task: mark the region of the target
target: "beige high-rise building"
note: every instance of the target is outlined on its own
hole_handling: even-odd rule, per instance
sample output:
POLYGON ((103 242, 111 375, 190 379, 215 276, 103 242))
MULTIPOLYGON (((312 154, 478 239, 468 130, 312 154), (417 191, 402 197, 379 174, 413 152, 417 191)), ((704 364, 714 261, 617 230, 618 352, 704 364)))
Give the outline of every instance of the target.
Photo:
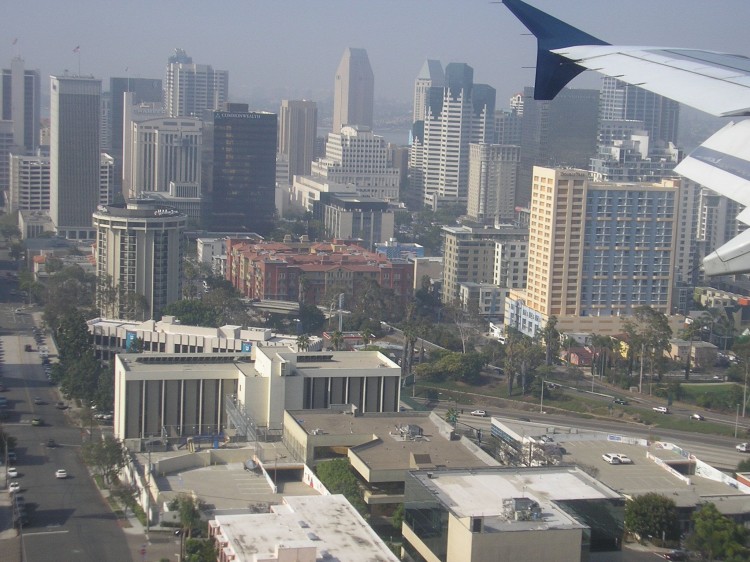
POLYGON ((629 316, 639 306, 649 306, 668 315, 671 311, 679 219, 679 183, 669 180, 659 183, 626 183, 588 182, 586 170, 563 168, 547 168, 534 166, 529 237, 527 285, 525 291, 512 291, 506 304, 505 323, 529 335, 535 335, 553 315, 567 328, 581 323, 580 319, 609 318, 611 329, 619 329, 619 317, 629 316))
POLYGON ((92 215, 96 233, 96 245, 97 305, 103 316, 140 321, 159 317, 164 307, 180 298, 180 285, 183 254, 182 236, 188 218, 174 209, 159 205, 150 200, 132 200, 126 207, 102 206, 92 215))

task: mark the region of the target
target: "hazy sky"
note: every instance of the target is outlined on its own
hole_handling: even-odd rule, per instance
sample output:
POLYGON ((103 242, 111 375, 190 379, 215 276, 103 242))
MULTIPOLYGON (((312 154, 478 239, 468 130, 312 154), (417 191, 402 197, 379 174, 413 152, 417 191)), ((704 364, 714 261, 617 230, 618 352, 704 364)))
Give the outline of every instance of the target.
MULTIPOLYGON (((3 0, 0 10, 0 65, 7 68, 10 58, 19 52, 28 67, 42 70, 44 90, 49 90, 48 75, 68 69, 77 74, 79 58, 72 50, 80 45, 80 72, 103 78, 107 90, 109 76, 129 76, 163 78, 165 62, 176 46, 185 49, 194 61, 230 71, 230 98, 238 101, 251 97, 327 99, 332 96, 334 73, 345 47, 366 48, 375 76, 375 97, 411 101, 414 79, 426 58, 440 59, 442 63, 465 62, 473 67, 475 82, 488 83, 498 90, 498 108, 506 107, 508 96, 533 82, 533 67, 535 60, 535 41, 504 6, 484 0, 149 0, 3 0)), ((530 0, 531 4, 611 43, 695 47, 750 55, 746 25, 750 18, 750 0, 530 0)), ((590 73, 572 83, 574 87, 598 86, 598 80, 590 73)))

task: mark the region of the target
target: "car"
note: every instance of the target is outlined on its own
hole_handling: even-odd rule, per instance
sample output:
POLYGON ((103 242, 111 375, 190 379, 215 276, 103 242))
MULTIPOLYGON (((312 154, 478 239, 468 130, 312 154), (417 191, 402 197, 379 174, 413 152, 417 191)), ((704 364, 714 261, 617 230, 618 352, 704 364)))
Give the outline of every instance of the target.
POLYGON ((616 464, 620 464, 621 462, 618 454, 614 453, 606 453, 602 454, 602 459, 609 463, 614 465, 616 464))
POLYGON ((719 375, 714 375, 712 378, 712 380, 716 381, 720 381, 723 380, 722 377, 718 376, 719 375))
POLYGON ((524 422, 530 422, 530 419, 527 417, 519 417, 518 420, 524 422))
POLYGON ((689 556, 687 552, 682 550, 672 550, 662 555, 664 559, 677 562, 683 562, 689 560, 689 556))
POLYGON ((31 420, 31 425, 34 426, 42 426, 44 423, 43 419, 39 417, 33 417, 31 420))
POLYGON ((66 403, 62 401, 58 401, 56 404, 56 408, 62 410, 68 409, 66 403))
POLYGON ((620 464, 633 464, 633 461, 627 455, 621 454, 617 454, 617 458, 619 459, 620 464))
POLYGON ((7 477, 12 478, 17 478, 19 474, 17 468, 13 467, 8 467, 7 472, 7 477))
POLYGON ((33 399, 33 403, 36 405, 44 405, 45 403, 40 397, 36 397, 33 399))
POLYGON ((20 491, 21 489, 20 483, 16 481, 12 481, 8 486, 8 492, 11 494, 15 493, 20 491))
POLYGON ((652 410, 659 413, 665 414, 669 414, 670 412, 668 408, 663 406, 659 406, 657 407, 653 407, 652 410))
POLYGON ((472 417, 473 416, 481 417, 485 417, 487 416, 487 412, 484 410, 475 410, 471 412, 472 417))
POLYGON ((25 352, 31 352, 32 350, 32 346, 29 344, 25 344, 24 349, 25 352))
POLYGON ((54 439, 53 438, 49 438, 46 443, 46 447, 51 448, 52 448, 56 447, 56 443, 54 439))
POLYGON ((702 421, 706 420, 705 419, 703 415, 698 413, 693 413, 690 417, 695 420, 702 421))
POLYGON ((55 473, 56 478, 59 479, 66 479, 68 475, 66 470, 64 469, 58 469, 55 473))
POLYGON ((9 462, 15 462, 17 459, 17 455, 15 451, 8 451, 7 454, 7 458, 9 462))
POLYGON ((612 402, 615 404, 622 405, 629 405, 629 403, 627 400, 620 398, 614 398, 612 402))
POLYGON ((750 443, 740 443, 735 447, 738 452, 750 452, 750 443))

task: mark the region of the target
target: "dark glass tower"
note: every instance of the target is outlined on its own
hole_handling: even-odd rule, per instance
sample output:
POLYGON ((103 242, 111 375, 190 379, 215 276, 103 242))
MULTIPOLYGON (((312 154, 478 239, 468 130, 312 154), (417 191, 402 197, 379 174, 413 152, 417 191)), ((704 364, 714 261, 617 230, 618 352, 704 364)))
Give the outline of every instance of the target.
POLYGON ((211 181, 208 192, 206 226, 213 231, 254 232, 265 234, 272 229, 275 210, 275 182, 277 127, 277 114, 263 112, 249 112, 247 104, 229 104, 227 111, 212 111, 213 122, 209 135, 213 155, 212 162, 211 181))

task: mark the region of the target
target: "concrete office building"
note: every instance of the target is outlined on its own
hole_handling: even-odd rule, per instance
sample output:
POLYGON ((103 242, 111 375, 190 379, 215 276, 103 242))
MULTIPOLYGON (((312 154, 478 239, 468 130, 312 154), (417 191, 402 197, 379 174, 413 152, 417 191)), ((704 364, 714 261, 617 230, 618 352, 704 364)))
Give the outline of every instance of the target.
POLYGON ((528 279, 525 291, 512 291, 506 303, 505 323, 531 336, 535 336, 553 314, 558 320, 558 329, 573 332, 613 332, 620 329, 620 319, 629 315, 639 306, 649 306, 662 313, 671 314, 671 308, 679 214, 679 186, 670 180, 661 184, 611 183, 589 182, 586 170, 534 167, 528 258, 528 279), (607 320, 598 324, 598 318, 607 320))
POLYGON ((211 114, 212 120, 208 125, 210 138, 208 150, 212 152, 212 169, 207 196, 205 222, 207 228, 216 231, 256 232, 262 235, 268 233, 273 225, 275 202, 277 115, 272 113, 249 111, 247 104, 228 104, 225 111, 215 111, 211 114))
POLYGON ((158 317, 164 307, 180 298, 183 250, 182 235, 186 225, 186 216, 173 209, 160 207, 150 200, 132 200, 126 207, 100 206, 93 215, 93 221, 96 232, 96 274, 98 279, 97 305, 102 314, 114 318, 141 320, 158 317))
POLYGON ((13 143, 17 151, 22 147, 23 153, 33 154, 40 144, 41 113, 40 115, 41 83, 39 70, 27 70, 23 59, 17 56, 11 60, 10 69, 2 69, 0 76, 0 121, 12 121, 13 143))
POLYGON ((314 160, 317 131, 318 112, 316 102, 305 100, 282 100, 278 118, 278 136, 277 147, 280 158, 289 164, 285 170, 284 182, 291 185, 294 175, 309 175, 311 171, 311 164, 314 160))
POLYGON ((361 240, 360 246, 372 251, 376 243, 383 243, 392 238, 394 234, 394 213, 390 210, 387 202, 382 200, 333 194, 322 194, 320 204, 321 208, 314 211, 314 215, 321 215, 327 238, 345 240, 361 240))
POLYGON ((573 561, 588 560, 591 552, 616 552, 620 550, 624 531, 624 513, 625 499, 575 466, 530 468, 499 468, 412 470, 406 473, 403 526, 404 549, 413 559, 452 562, 480 562, 484 561, 513 562, 519 560, 573 561))
MULTIPOLYGON (((122 191, 123 166, 123 149, 125 145, 124 140, 126 131, 129 127, 130 121, 126 117, 126 105, 153 104, 162 104, 164 97, 164 93, 161 79, 147 78, 133 78, 129 77, 110 77, 109 92, 111 99, 110 148, 109 153, 115 158, 115 188, 116 192, 122 191), (129 94, 127 102, 125 98, 126 93, 129 94)), ((124 191, 123 196, 129 196, 124 191)))
POLYGON ((421 148, 423 200, 425 206, 435 209, 442 205, 453 203, 465 204, 468 196, 469 161, 469 144, 474 143, 488 143, 494 138, 495 89, 487 85, 473 83, 473 68, 463 63, 449 63, 446 68, 444 87, 434 87, 430 89, 421 148))
POLYGON ((110 92, 106 91, 101 93, 100 104, 100 149, 107 152, 111 151, 112 121, 112 100, 110 92))
POLYGON ((252 353, 152 354, 118 354, 115 359, 115 409, 114 434, 118 439, 142 438, 152 435, 168 437, 215 434, 232 429, 239 432, 252 430, 230 422, 233 408, 241 410, 254 421, 251 429, 278 432, 282 430, 285 410, 325 409, 332 404, 350 404, 361 413, 398 412, 400 391, 400 367, 379 352, 296 352, 283 348, 252 346, 252 353))
POLYGON ((359 48, 346 48, 336 72, 334 87, 333 133, 339 133, 344 125, 358 125, 372 128, 373 124, 374 92, 374 77, 366 50, 359 48))
POLYGON ((11 154, 9 159, 10 165, 10 183, 6 208, 9 212, 24 211, 50 211, 50 160, 48 156, 27 156, 11 154))
POLYGON ((521 98, 514 101, 516 112, 522 113, 521 150, 521 159, 516 204, 523 207, 529 204, 531 192, 533 166, 567 166, 588 169, 589 161, 597 152, 597 135, 599 115, 599 91, 591 89, 571 89, 565 88, 551 101, 534 101, 534 87, 526 87, 521 98))
POLYGON ((228 101, 228 71, 216 70, 210 65, 193 63, 192 58, 182 49, 175 49, 175 54, 169 57, 166 69, 166 77, 164 86, 165 92, 164 97, 167 113, 171 117, 193 116, 200 118, 206 110, 219 110, 228 101))
POLYGON ((359 195, 393 202, 398 201, 400 177, 399 170, 391 165, 389 148, 383 137, 375 135, 369 127, 357 126, 345 126, 337 133, 329 133, 325 157, 312 163, 311 175, 320 181, 324 181, 355 186, 359 195))
POLYGON ((50 215, 60 236, 73 239, 93 239, 95 234, 91 224, 91 215, 95 211, 100 199, 99 171, 101 161, 99 139, 101 80, 89 77, 69 76, 51 76, 50 161, 50 215))
POLYGON ((439 60, 435 60, 427 59, 418 73, 415 83, 413 105, 413 122, 424 121, 427 116, 429 93, 430 88, 435 87, 442 88, 445 84, 445 73, 439 60))
POLYGON ((163 102, 148 102, 134 103, 134 92, 124 92, 123 97, 123 129, 121 175, 121 188, 123 196, 126 200, 130 198, 136 198, 138 189, 132 178, 134 153, 133 148, 133 133, 135 124, 151 120, 165 119, 167 116, 163 102))
POLYGON ((106 153, 100 153, 99 181, 99 205, 108 205, 112 204, 115 193, 115 162, 113 157, 106 153))
POLYGON ((444 241, 444 264, 442 290, 442 302, 447 304, 458 302, 460 284, 466 282, 494 284, 495 274, 496 242, 507 244, 509 249, 516 245, 520 247, 525 245, 529 237, 528 229, 505 225, 501 225, 496 228, 474 228, 466 226, 444 226, 442 230, 444 241))
POLYGON ((169 192, 171 182, 181 186, 193 186, 191 195, 200 197, 202 161, 203 129, 202 120, 190 117, 160 118, 131 123, 132 157, 130 161, 131 168, 129 173, 130 197, 146 197, 151 192, 169 192))
POLYGON ((9 186, 10 171, 9 160, 11 153, 15 150, 13 126, 13 123, 9 121, 0 121, 0 193, 2 193, 4 199, 7 199, 7 190, 9 186))
POLYGON ((511 223, 515 217, 515 202, 516 188, 520 158, 520 147, 511 145, 483 144, 471 144, 469 152, 469 174, 467 215, 471 219, 484 224, 511 223))

